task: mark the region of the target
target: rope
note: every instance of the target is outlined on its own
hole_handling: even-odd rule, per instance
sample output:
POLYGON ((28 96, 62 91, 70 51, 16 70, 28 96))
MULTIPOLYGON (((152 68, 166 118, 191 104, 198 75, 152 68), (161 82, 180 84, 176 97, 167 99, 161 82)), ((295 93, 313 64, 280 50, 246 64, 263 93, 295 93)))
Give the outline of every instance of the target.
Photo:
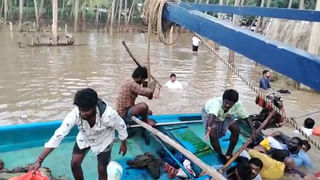
POLYGON ((146 0, 144 5, 145 7, 143 14, 144 18, 146 23, 151 23, 152 31, 154 33, 157 35, 158 39, 166 45, 169 46, 177 42, 180 36, 174 41, 171 43, 169 43, 164 33, 164 32, 168 32, 173 25, 174 24, 170 24, 163 29, 163 25, 162 16, 164 5, 166 4, 166 0, 146 0))
POLYGON ((294 118, 290 118, 286 116, 287 115, 271 102, 263 93, 262 94, 258 88, 251 84, 252 83, 243 76, 240 73, 236 68, 225 59, 224 59, 219 55, 216 52, 213 47, 210 46, 207 41, 202 38, 199 34, 196 34, 202 41, 207 47, 208 49, 212 51, 213 54, 217 57, 235 74, 247 85, 248 85, 250 89, 254 91, 260 97, 264 99, 264 101, 268 102, 274 110, 278 113, 291 125, 297 130, 313 145, 319 150, 320 150, 320 144, 315 140, 306 134, 303 130, 299 128, 294 118))

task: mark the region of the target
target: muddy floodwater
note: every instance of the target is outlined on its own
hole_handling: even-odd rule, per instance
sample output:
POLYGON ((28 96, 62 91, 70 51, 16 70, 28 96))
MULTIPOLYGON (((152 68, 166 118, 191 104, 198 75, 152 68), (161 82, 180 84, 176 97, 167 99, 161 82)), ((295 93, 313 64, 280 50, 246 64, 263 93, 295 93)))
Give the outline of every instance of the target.
MULTIPOLYGON (((87 87, 93 88, 98 92, 99 96, 107 101, 114 107, 122 81, 131 77, 132 72, 136 66, 120 42, 125 40, 133 54, 141 63, 145 63, 147 51, 146 38, 148 34, 140 33, 125 33, 109 35, 110 34, 92 32, 75 34, 75 44, 82 44, 78 46, 60 47, 18 47, 18 41, 21 36, 16 33, 0 32, 0 125, 6 125, 63 119, 72 107, 74 93, 78 90, 87 87)), ((260 109, 254 102, 256 95, 252 90, 235 75, 216 57, 202 44, 200 44, 198 55, 192 54, 191 49, 191 34, 181 34, 174 46, 167 47, 156 39, 152 39, 151 46, 151 73, 157 80, 163 84, 168 81, 170 73, 175 73, 183 86, 183 90, 173 91, 162 87, 159 99, 149 100, 145 98, 138 98, 138 101, 144 101, 148 103, 154 114, 189 113, 198 113, 205 101, 214 96, 221 96, 225 88, 234 88, 239 92, 241 100, 250 113, 258 113, 260 109)), ((271 85, 276 89, 287 88, 293 93, 289 95, 282 95, 287 115, 293 117, 312 112, 320 109, 320 94, 308 91, 299 91, 290 86, 281 78, 271 85)), ((255 62, 237 54, 235 65, 242 75, 257 86, 262 71, 265 67, 255 64, 255 62)), ((319 152, 313 148, 311 153, 315 168, 319 171, 319 152)), ((220 48, 219 52, 220 56, 228 58, 228 51, 224 48, 220 48)), ((281 129, 291 134, 293 130, 289 125, 281 129)), ((319 127, 320 114, 309 116, 315 118, 319 127)), ((300 125, 305 117, 297 119, 300 125)))

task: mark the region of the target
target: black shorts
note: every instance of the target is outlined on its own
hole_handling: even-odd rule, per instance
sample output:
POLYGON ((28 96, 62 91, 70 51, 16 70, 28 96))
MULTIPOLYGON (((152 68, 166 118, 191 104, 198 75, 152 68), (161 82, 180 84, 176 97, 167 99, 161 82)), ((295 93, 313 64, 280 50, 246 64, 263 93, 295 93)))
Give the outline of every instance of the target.
POLYGON ((193 44, 192 49, 192 51, 195 52, 199 51, 198 50, 198 46, 194 46, 193 44))
MULTIPOLYGON (((107 146, 105 150, 101 152, 97 155, 98 165, 100 165, 107 166, 110 160, 111 156, 112 143, 108 146, 107 146)), ((82 149, 81 150, 77 144, 76 142, 73 149, 73 154, 86 154, 90 149, 90 147, 82 149)))

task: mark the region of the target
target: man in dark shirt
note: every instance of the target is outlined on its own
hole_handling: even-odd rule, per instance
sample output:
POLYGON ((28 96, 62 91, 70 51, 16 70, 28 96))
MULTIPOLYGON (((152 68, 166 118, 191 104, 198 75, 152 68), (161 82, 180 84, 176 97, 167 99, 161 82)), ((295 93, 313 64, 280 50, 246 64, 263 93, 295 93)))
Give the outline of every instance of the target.
POLYGON ((260 80, 260 84, 259 87, 265 90, 269 90, 267 89, 271 88, 270 81, 270 71, 268 70, 264 70, 263 72, 263 76, 260 80))

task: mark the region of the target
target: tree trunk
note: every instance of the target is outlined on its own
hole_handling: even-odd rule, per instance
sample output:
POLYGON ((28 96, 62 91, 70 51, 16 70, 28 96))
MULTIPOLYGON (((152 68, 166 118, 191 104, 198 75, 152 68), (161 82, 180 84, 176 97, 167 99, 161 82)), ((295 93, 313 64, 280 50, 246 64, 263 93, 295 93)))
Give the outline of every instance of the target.
MULTIPOLYGON (((28 10, 29 8, 29 0, 26 0, 26 4, 28 10)), ((27 11, 26 16, 27 21, 29 18, 29 11, 27 11)))
POLYGON ((72 5, 69 16, 70 20, 69 18, 70 22, 72 22, 74 16, 72 15, 74 15, 75 3, 72 3, 72 5))
POLYGON ((99 10, 99 6, 97 6, 96 9, 95 23, 96 28, 99 32, 99 26, 98 28, 99 24, 99 13, 100 15, 99 10))
POLYGON ((60 16, 61 21, 64 17, 64 12, 65 4, 65 0, 63 0, 62 3, 62 7, 60 15, 60 16))
POLYGON ((39 23, 39 17, 37 4, 37 0, 34 0, 34 4, 35 14, 35 19, 36 21, 35 26, 38 31, 39 23))
POLYGON ((19 0, 19 31, 22 31, 22 25, 23 11, 23 7, 24 3, 23 5, 23 0, 19 0))
POLYGON ((118 14, 119 12, 118 17, 118 32, 120 32, 120 24, 121 18, 122 4, 122 0, 119 0, 119 8, 118 12, 119 10, 118 14))
POLYGON ((0 17, 1 19, 2 15, 4 4, 4 0, 0 1, 2 2, 0 8, 0 17))
POLYGON ((8 0, 4 0, 4 21, 7 21, 8 16, 7 18, 8 12, 8 0))
POLYGON ((269 8, 271 3, 271 0, 267 0, 267 8, 269 8))
POLYGON ((106 32, 107 30, 107 29, 110 23, 111 17, 111 12, 112 11, 108 10, 106 23, 105 28, 106 32))
POLYGON ((305 9, 305 7, 304 0, 300 0, 299 5, 299 9, 305 9))
POLYGON ((74 32, 77 32, 78 30, 78 19, 79 5, 79 0, 75 0, 74 15, 74 32))
POLYGON ((132 5, 131 5, 128 17, 128 25, 130 22, 131 18, 133 14, 133 10, 136 3, 136 0, 133 0, 132 3, 132 5))
POLYGON ((116 0, 112 0, 112 5, 111 14, 110 29, 111 34, 112 32, 114 18, 114 16, 115 8, 116 0))
POLYGON ((125 29, 127 30, 128 21, 127 18, 127 0, 125 0, 125 8, 124 6, 125 12, 124 20, 125 22, 125 29))
POLYGON ((45 0, 41 0, 40 6, 38 12, 38 21, 37 19, 38 23, 38 27, 37 31, 40 31, 40 21, 43 11, 42 13, 44 1, 45 0))
POLYGON ((292 4, 293 0, 289 0, 288 6, 289 10, 292 6, 292 4))
POLYGON ((82 27, 81 31, 83 32, 86 31, 86 11, 85 9, 82 13, 82 27))
POLYGON ((57 27, 58 13, 58 0, 52 0, 52 17, 53 15, 52 20, 52 34, 53 32, 52 43, 53 45, 57 45, 58 41, 57 37, 58 37, 57 31, 57 27))

